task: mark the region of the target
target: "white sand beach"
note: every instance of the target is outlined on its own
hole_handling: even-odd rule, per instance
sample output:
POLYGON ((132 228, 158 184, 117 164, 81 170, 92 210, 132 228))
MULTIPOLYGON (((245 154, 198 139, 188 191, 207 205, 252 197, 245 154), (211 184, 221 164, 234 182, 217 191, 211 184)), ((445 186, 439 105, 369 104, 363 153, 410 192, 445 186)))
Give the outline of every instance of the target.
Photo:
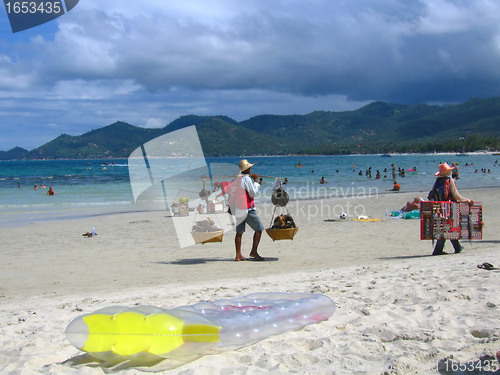
MULTIPOLYGON (((417 194, 425 196, 427 192, 382 194, 366 198, 358 197, 324 201, 290 202, 289 209, 300 229, 293 241, 272 241, 264 232, 259 252, 267 260, 263 262, 234 262, 234 232, 226 233, 223 242, 182 248, 178 244, 171 219, 166 212, 133 213, 91 217, 78 220, 34 223, 0 230, 2 238, 2 261, 0 265, 0 321, 3 333, 0 337, 0 374, 7 374, 140 374, 154 372, 181 374, 425 374, 447 371, 451 374, 462 374, 471 369, 491 373, 500 367, 495 355, 500 349, 500 270, 480 270, 476 265, 486 262, 500 268, 500 189, 460 190, 464 196, 483 203, 485 224, 482 241, 463 241, 463 253, 432 257, 432 241, 420 241, 419 220, 385 218, 385 210, 397 210, 417 194), (64 330, 75 317, 112 305, 152 305, 165 308, 261 292, 309 292, 325 294, 337 304, 337 310, 329 320, 275 336, 237 350, 208 355, 184 364, 166 360, 154 365, 129 368, 124 364, 107 367, 86 357, 66 340, 64 330), (324 221, 338 218, 338 212, 347 211, 351 211, 381 220, 372 222, 348 220, 324 221), (82 237, 94 225, 98 235, 92 238, 82 237)), ((265 225, 269 224, 272 208, 260 205, 258 209, 265 225)), ((248 231, 243 238, 244 255, 248 255, 253 231, 248 231)), ((448 242, 444 251, 453 252, 448 242)))

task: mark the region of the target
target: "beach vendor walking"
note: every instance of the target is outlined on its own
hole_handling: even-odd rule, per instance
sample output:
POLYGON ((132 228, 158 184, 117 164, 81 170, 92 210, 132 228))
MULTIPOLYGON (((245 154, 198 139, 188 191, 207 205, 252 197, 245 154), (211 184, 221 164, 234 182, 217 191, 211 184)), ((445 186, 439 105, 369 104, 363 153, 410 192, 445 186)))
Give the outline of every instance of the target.
MULTIPOLYGON (((443 163, 439 165, 439 171, 435 174, 437 178, 428 198, 429 200, 438 201, 449 201, 469 203, 471 206, 474 202, 473 201, 460 195, 456 186, 455 181, 452 177, 453 168, 447 163, 443 163)), ((433 255, 441 255, 446 254, 443 250, 445 243, 445 239, 441 238, 437 240, 432 256, 433 255)), ((450 240, 456 253, 460 253, 463 249, 458 240, 450 240)))
POLYGON ((245 158, 239 162, 239 168, 241 175, 234 179, 228 189, 229 199, 229 207, 230 211, 236 218, 236 231, 235 240, 236 254, 235 261, 250 260, 264 260, 258 253, 258 248, 262 233, 265 228, 256 212, 254 198, 260 187, 258 183, 258 174, 251 174, 251 168, 254 164, 249 163, 245 158), (252 247, 250 253, 250 259, 245 258, 241 253, 242 237, 246 228, 247 223, 254 231, 252 247))

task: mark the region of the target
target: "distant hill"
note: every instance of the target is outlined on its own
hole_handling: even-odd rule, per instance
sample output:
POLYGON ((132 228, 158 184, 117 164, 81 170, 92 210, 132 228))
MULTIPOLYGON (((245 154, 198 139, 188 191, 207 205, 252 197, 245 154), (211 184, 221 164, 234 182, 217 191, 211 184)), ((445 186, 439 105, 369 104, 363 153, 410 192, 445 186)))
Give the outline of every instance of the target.
MULTIPOLYGON (((213 117, 211 118, 207 117, 204 122, 198 124, 196 127, 205 156, 243 155, 253 154, 257 153, 262 154, 270 154, 283 153, 284 149, 280 148, 275 139, 273 139, 265 135, 240 126, 237 122, 229 118, 213 117)), ((170 125, 164 129, 170 131, 170 125)))
POLYGON ((116 122, 108 126, 91 131, 79 136, 71 136, 64 133, 55 139, 29 152, 27 159, 51 159, 110 158, 126 157, 137 147, 145 142, 162 134, 161 129, 147 129, 138 127, 122 122, 116 122))
POLYGON ((111 158, 128 157, 133 150, 146 142, 163 134, 189 126, 196 125, 205 156, 276 154, 324 154, 452 151, 473 151, 479 149, 499 150, 500 146, 500 98, 472 99, 459 105, 406 105, 383 102, 374 102, 354 111, 336 112, 316 111, 306 115, 261 115, 239 122, 226 116, 200 116, 192 115, 182 116, 161 129, 147 129, 120 122, 77 136, 63 135, 29 152, 19 148, 0 153, 0 159, 111 158))
POLYGON ((299 151, 310 153, 322 153, 355 152, 360 149, 369 152, 426 151, 432 151, 437 148, 442 150, 448 142, 458 147, 461 138, 473 134, 477 137, 500 137, 500 97, 490 99, 474 99, 462 104, 442 106, 432 105, 404 105, 381 102, 373 102, 355 111, 341 112, 316 111, 307 115, 277 116, 270 115, 258 116, 240 123, 240 125, 270 136, 290 140, 299 151), (414 147, 414 150, 402 150, 402 148, 414 147), (430 150, 421 150, 424 145, 428 146, 430 150))
POLYGON ((16 147, 8 151, 0 151, 0 160, 11 160, 22 159, 26 157, 28 155, 29 151, 24 149, 20 147, 16 147))

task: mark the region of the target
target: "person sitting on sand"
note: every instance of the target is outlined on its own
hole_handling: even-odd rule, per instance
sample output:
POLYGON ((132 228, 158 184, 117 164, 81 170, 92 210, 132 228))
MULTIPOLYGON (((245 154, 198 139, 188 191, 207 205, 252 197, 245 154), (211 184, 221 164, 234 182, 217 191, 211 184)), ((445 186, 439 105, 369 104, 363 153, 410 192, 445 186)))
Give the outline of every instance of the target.
POLYGON ((418 196, 416 196, 412 202, 408 201, 405 206, 400 210, 404 212, 409 212, 415 210, 420 209, 420 203, 422 200, 423 199, 418 196))
POLYGON ((401 187, 400 186, 397 182, 398 181, 394 181, 394 184, 392 189, 388 190, 385 191, 394 191, 399 192, 401 187))

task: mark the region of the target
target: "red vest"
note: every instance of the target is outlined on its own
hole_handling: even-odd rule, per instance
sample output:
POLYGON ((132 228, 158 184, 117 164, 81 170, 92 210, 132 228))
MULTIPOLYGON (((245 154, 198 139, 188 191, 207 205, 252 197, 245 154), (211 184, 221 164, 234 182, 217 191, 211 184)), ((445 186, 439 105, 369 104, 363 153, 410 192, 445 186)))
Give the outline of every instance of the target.
POLYGON ((234 213, 235 209, 246 210, 256 207, 255 206, 254 198, 249 195, 248 191, 241 187, 242 177, 236 177, 231 183, 227 189, 227 193, 229 194, 229 205, 232 212, 234 213))

